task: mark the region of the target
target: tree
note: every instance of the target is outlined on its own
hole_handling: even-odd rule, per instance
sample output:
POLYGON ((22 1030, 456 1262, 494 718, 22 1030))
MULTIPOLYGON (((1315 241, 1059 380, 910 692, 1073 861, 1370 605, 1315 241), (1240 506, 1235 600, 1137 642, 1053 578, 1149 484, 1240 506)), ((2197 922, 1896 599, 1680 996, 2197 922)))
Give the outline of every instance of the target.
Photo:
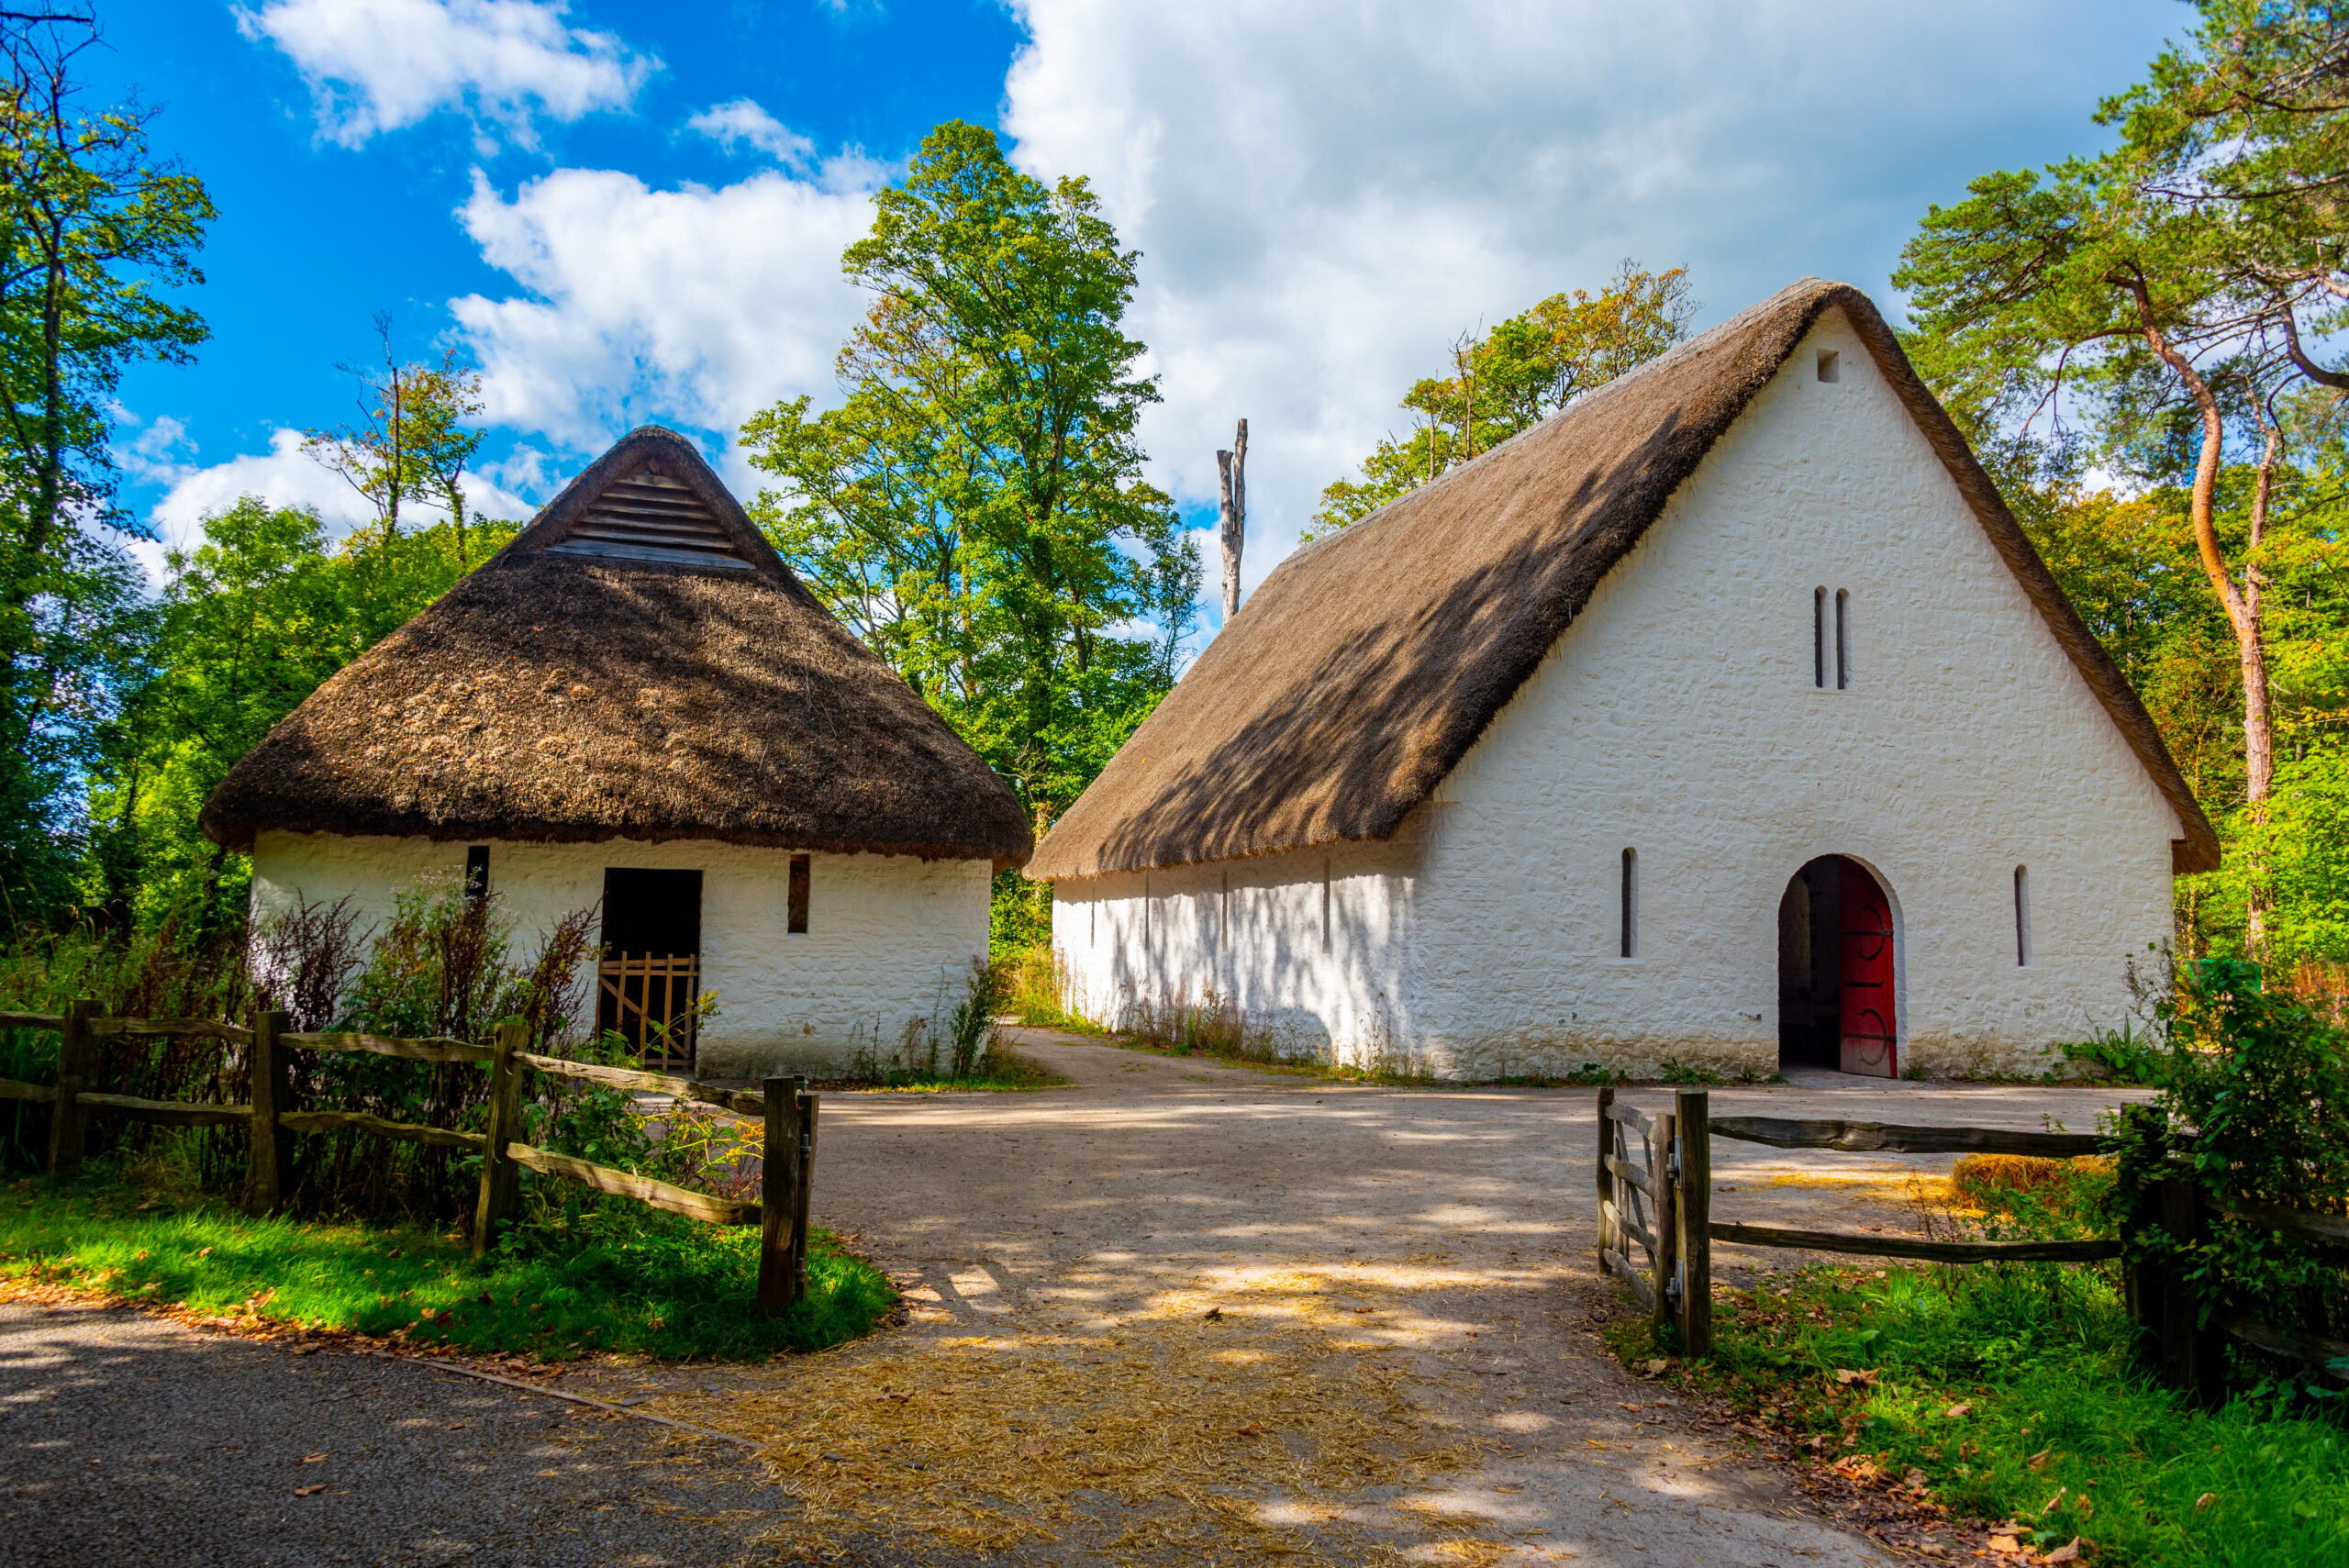
MULTIPOLYGON (((1893 280, 1911 294, 1919 368, 1980 425, 2084 401, 2104 424, 2104 449, 2157 481, 2191 468, 2184 488, 2197 562, 2235 642, 2242 694, 2244 804, 2261 820, 2274 781, 2275 737, 2266 615, 2266 556, 2286 437, 2278 411, 2299 383, 2349 386, 2349 376, 2314 363, 2303 345, 2333 329, 2349 292, 2336 196, 2349 172, 2349 33, 2324 5, 2203 0, 2201 27, 2155 61, 2149 81, 2101 105, 2096 121, 2121 129, 2120 146, 2101 157, 2070 159, 2045 172, 1998 172, 1973 181, 1966 202, 1930 210, 1893 280), (2231 438, 2255 456, 2241 539, 2221 539, 2220 493, 2231 438)), ((2264 895, 2255 877, 2248 892, 2248 943, 2262 947, 2264 895)))
POLYGON ((233 764, 326 679, 445 592, 515 530, 511 524, 475 522, 470 540, 460 544, 453 521, 398 533, 365 528, 334 546, 317 513, 248 497, 203 519, 203 543, 166 556, 171 578, 155 602, 141 679, 121 679, 119 713, 91 768, 92 864, 87 870, 87 898, 118 924, 192 905, 205 920, 223 919, 242 893, 240 863, 200 834, 196 819, 205 798, 233 764))
POLYGON ((742 428, 752 463, 782 482, 755 503, 759 517, 810 588, 907 676, 1045 818, 1078 793, 1170 684, 1196 611, 1200 554, 1166 495, 1141 481, 1136 422, 1158 392, 1133 366, 1144 349, 1120 325, 1135 284, 1136 254, 1122 250, 1085 180, 1046 184, 1011 168, 991 131, 952 121, 926 137, 903 182, 879 194, 873 231, 844 252, 843 269, 876 297, 838 360, 842 406, 818 414, 805 396, 765 410, 742 428), (1159 634, 1139 640, 1127 628, 1146 618, 1159 634))
POLYGON ((75 6, 0 15, 0 851, 10 917, 36 914, 61 899, 75 830, 66 786, 114 717, 118 682, 138 613, 135 570, 121 551, 120 536, 130 525, 116 506, 109 398, 125 367, 141 359, 184 363, 206 333, 199 316, 166 297, 166 290, 203 281, 194 259, 215 209, 198 179, 152 154, 146 132, 151 115, 135 105, 85 111, 72 65, 97 39, 94 22, 75 6))
POLYGON ((342 367, 361 383, 360 422, 335 429, 306 432, 305 450, 351 485, 376 510, 380 537, 386 541, 398 538, 402 502, 429 500, 450 513, 460 555, 466 548, 466 517, 462 478, 486 433, 465 423, 481 414, 480 373, 463 365, 451 349, 438 365, 398 362, 392 352, 390 316, 379 313, 373 322, 383 348, 384 370, 380 378, 351 366, 342 367))
POLYGON ((1307 541, 1346 526, 1541 421, 1583 395, 1659 355, 1682 339, 1697 309, 1683 268, 1652 275, 1628 258, 1607 287, 1595 298, 1581 290, 1555 295, 1498 325, 1482 339, 1465 333, 1452 345, 1453 376, 1417 382, 1401 403, 1419 421, 1409 437, 1383 439, 1364 462, 1361 480, 1340 480, 1325 488, 1307 541))

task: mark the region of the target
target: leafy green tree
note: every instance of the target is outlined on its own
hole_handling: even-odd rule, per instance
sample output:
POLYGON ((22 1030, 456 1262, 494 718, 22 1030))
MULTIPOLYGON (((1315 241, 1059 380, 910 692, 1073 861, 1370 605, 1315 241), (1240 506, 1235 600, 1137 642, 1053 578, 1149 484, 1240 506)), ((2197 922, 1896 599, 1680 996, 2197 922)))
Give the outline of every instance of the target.
POLYGON ((89 17, 62 6, 0 16, 0 893, 9 919, 39 915, 68 895, 71 856, 79 830, 68 786, 114 718, 123 656, 138 620, 135 571, 121 552, 109 402, 124 367, 140 360, 184 361, 206 332, 197 314, 168 298, 169 289, 202 282, 194 259, 215 209, 198 179, 155 156, 148 141, 149 112, 133 107, 86 108, 72 66, 96 37, 89 17))
POLYGON ((1082 178, 1045 184, 1011 168, 991 131, 952 121, 927 137, 903 181, 878 195, 874 230, 844 253, 844 270, 876 296, 838 360, 842 406, 818 414, 805 396, 766 409, 742 428, 752 463, 780 482, 755 503, 756 514, 810 588, 903 673, 1046 818, 1078 794, 1169 685, 1196 611, 1200 558, 1168 497, 1141 480, 1137 419, 1158 392, 1134 367, 1144 348, 1122 330, 1136 269, 1082 178))
POLYGON ((203 801, 232 765, 323 681, 438 597, 515 532, 513 524, 476 522, 462 540, 452 522, 392 534, 386 527, 362 530, 333 546, 317 514, 250 497, 204 519, 202 544, 167 556, 171 577, 154 606, 143 679, 125 683, 119 716, 94 768, 90 806, 94 845, 84 889, 89 901, 117 924, 155 919, 170 909, 192 907, 206 919, 223 918, 243 895, 243 863, 204 838, 195 824, 203 801))
POLYGON ((1364 461, 1360 479, 1341 479, 1325 489, 1306 541, 1343 528, 1555 413, 1584 394, 1661 354, 1683 338, 1698 306, 1689 297, 1685 269, 1651 273, 1626 259, 1615 278, 1596 298, 1580 290, 1553 295, 1479 338, 1465 334, 1452 346, 1453 376, 1417 382, 1400 405, 1416 417, 1408 437, 1382 439, 1364 461))
MULTIPOLYGON (((2234 642, 2243 731, 2240 799, 2252 827, 2264 822, 2275 776, 2276 717, 2268 616, 2277 538, 2279 490, 2291 465, 2285 411, 2301 385, 2349 386, 2349 374, 2316 363, 2305 346, 2338 328, 2349 287, 2336 192, 2349 176, 2349 28, 2323 4, 2202 0, 2200 25, 2154 62, 2147 81, 2100 106, 2096 121, 2119 130, 2119 145, 2103 156, 2069 159, 2043 172, 1998 172, 1975 180, 1964 203, 1929 212, 1893 280, 1911 295, 1917 362, 1941 393, 1979 425, 2082 411, 2097 426, 2101 454, 2154 483, 2179 485, 2198 567, 2234 642), (2235 529, 2227 526, 2230 455, 2243 465, 2235 529)), ((2266 899, 2254 833, 2244 931, 2253 951, 2264 948, 2266 899)))
POLYGON ((351 485, 376 510, 379 537, 387 541, 399 538, 402 504, 414 499, 435 504, 449 514, 461 554, 466 543, 466 507, 462 480, 486 433, 471 423, 481 412, 481 376, 449 350, 438 364, 400 362, 392 355, 390 317, 380 313, 373 320, 384 353, 382 376, 346 366, 362 388, 357 424, 306 433, 305 450, 351 485))

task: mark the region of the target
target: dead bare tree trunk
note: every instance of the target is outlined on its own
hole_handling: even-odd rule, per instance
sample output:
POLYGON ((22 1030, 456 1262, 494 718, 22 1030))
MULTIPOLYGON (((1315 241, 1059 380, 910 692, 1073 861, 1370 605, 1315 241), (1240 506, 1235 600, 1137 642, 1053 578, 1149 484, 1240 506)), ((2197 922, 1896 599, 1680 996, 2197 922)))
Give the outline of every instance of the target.
POLYGON ((1248 428, 1244 417, 1238 422, 1234 449, 1217 452, 1220 482, 1219 539, 1221 543, 1223 617, 1226 625, 1238 614, 1241 594, 1241 567, 1245 533, 1244 472, 1248 428))

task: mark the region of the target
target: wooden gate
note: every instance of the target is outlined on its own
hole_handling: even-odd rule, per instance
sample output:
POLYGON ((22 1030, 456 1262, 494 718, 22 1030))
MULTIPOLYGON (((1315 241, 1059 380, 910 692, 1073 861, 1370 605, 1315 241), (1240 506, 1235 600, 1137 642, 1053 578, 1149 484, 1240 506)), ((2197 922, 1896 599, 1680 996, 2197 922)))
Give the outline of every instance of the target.
POLYGON ((604 1027, 618 1030, 652 1068, 691 1067, 695 1057, 698 954, 658 955, 620 953, 607 956, 599 965, 599 1012, 604 1027))
POLYGON ((1615 1103, 1613 1088, 1598 1090, 1598 1177, 1601 1268, 1622 1278, 1659 1326, 1674 1318, 1680 1295, 1674 1203, 1677 1185, 1671 1168, 1675 1118, 1670 1114, 1653 1115, 1615 1103), (1645 1251, 1645 1270, 1631 1250, 1634 1241, 1645 1251))

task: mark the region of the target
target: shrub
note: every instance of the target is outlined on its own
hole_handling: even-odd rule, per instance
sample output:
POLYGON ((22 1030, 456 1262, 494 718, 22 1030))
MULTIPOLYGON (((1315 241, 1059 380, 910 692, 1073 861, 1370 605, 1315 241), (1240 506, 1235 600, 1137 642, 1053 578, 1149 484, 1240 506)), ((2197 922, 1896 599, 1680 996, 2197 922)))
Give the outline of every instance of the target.
POLYGON ((2335 1019, 2290 992, 2262 989, 2253 965, 2194 966, 2157 1010, 2163 1037, 2153 1076, 2162 1089, 2150 1116, 2132 1116, 2121 1146, 2121 1203, 2144 1183, 2169 1172, 2175 1150, 2216 1212, 2202 1240, 2144 1232, 2147 1251, 2172 1258, 2192 1282, 2206 1319, 2241 1314, 2337 1338, 2349 1327, 2349 1268, 2342 1250, 2289 1238, 2237 1214, 2247 1202, 2349 1215, 2349 1036, 2335 1019))
POLYGON ((949 1016, 946 1033, 950 1050, 950 1076, 957 1081, 976 1075, 996 1039, 995 1018, 1000 1005, 1004 988, 1002 973, 991 961, 976 961, 973 965, 963 995, 949 1016))
POLYGON ((1194 1000, 1186 988, 1178 988, 1173 995, 1151 1000, 1138 998, 1128 1011, 1128 1031, 1141 1040, 1184 1056, 1195 1053, 1267 1062, 1276 1059, 1271 1037, 1251 1034, 1236 1001, 1211 988, 1194 1000))

